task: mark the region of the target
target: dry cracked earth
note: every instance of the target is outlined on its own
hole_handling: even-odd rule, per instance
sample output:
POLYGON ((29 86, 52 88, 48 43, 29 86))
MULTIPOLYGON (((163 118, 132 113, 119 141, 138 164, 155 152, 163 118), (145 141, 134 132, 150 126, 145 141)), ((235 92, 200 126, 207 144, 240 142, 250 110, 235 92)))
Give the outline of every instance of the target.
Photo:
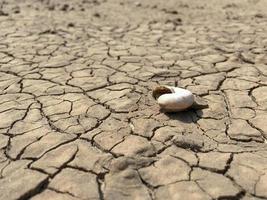
POLYGON ((53 0, 0 0, 0 200, 79 200, 146 200, 181 199, 218 200, 229 199, 256 200, 267 199, 267 10, 266 0, 206 1, 174 1, 147 0, 143 1, 123 0, 72 0, 67 1, 53 0), (209 108, 195 110, 191 109, 183 112, 172 114, 165 114, 159 111, 159 107, 150 93, 155 86, 164 84, 173 85, 176 81, 179 87, 188 89, 208 102, 209 108))

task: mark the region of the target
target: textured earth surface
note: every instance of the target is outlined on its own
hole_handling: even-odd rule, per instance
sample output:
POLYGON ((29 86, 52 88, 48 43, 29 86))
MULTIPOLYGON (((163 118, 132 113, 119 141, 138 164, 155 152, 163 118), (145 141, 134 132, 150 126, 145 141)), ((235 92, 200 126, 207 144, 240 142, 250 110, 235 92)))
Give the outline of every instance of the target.
POLYGON ((39 200, 97 200, 140 200, 183 199, 216 200, 231 199, 254 200, 267 199, 267 10, 267 2, 263 0, 210 1, 196 0, 173 1, 148 0, 144 1, 122 0, 71 0, 67 1, 53 0, 0 0, 0 200, 26 199, 39 200), (188 89, 208 102, 209 108, 196 110, 190 110, 174 114, 161 113, 156 102, 151 96, 151 92, 154 87, 161 84, 174 85, 176 81, 180 87, 188 89))

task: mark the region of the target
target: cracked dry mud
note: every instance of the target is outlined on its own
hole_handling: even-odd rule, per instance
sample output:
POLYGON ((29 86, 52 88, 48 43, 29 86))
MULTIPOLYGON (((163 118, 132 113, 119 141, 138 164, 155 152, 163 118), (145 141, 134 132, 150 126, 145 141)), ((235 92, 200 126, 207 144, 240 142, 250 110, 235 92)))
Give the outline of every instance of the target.
POLYGON ((0 5, 0 171, 0 199, 65 200, 110 200, 213 199, 231 199, 254 200, 267 199, 267 97, 267 4, 265 0, 207 1, 167 1, 154 0, 138 1, 122 0, 42 0, 38 1, 30 0, 1 0, 0 5), (175 114, 166 114, 159 112, 159 108, 151 93, 152 89, 159 84, 174 85, 177 81, 179 87, 188 89, 208 102, 209 108, 198 110, 190 110, 175 114))

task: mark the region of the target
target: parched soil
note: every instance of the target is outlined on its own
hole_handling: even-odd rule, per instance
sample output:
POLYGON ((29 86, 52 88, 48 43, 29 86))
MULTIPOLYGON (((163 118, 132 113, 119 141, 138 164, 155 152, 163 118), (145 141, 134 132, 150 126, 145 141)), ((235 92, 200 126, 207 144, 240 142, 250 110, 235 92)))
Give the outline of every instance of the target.
POLYGON ((267 199, 267 0, 261 0, 167 0, 67 0, 0 0, 0 200, 165 200, 251 200, 267 199), (167 114, 160 112, 158 104, 152 97, 152 89, 159 85, 175 85, 175 83, 207 101, 209 107, 204 109, 191 109, 179 113, 167 114))

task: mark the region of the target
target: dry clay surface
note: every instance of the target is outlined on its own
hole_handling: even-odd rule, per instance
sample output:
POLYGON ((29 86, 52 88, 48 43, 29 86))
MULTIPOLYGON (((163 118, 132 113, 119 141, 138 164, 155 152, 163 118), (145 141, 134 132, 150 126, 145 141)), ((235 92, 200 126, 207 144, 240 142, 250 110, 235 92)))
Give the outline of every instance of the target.
POLYGON ((222 1, 218 0, 165 1, 153 0, 140 1, 96 0, 74 0, 70 1, 52 0, 0 0, 0 200, 26 199, 39 200, 177 200, 182 199, 217 200, 230 199, 254 200, 267 199, 267 12, 267 2, 263 0, 222 1), (151 95, 152 88, 160 84, 174 85, 176 81, 179 87, 188 89, 208 102, 209 108, 198 110, 190 110, 175 114, 165 114, 160 112, 157 104, 151 95))

